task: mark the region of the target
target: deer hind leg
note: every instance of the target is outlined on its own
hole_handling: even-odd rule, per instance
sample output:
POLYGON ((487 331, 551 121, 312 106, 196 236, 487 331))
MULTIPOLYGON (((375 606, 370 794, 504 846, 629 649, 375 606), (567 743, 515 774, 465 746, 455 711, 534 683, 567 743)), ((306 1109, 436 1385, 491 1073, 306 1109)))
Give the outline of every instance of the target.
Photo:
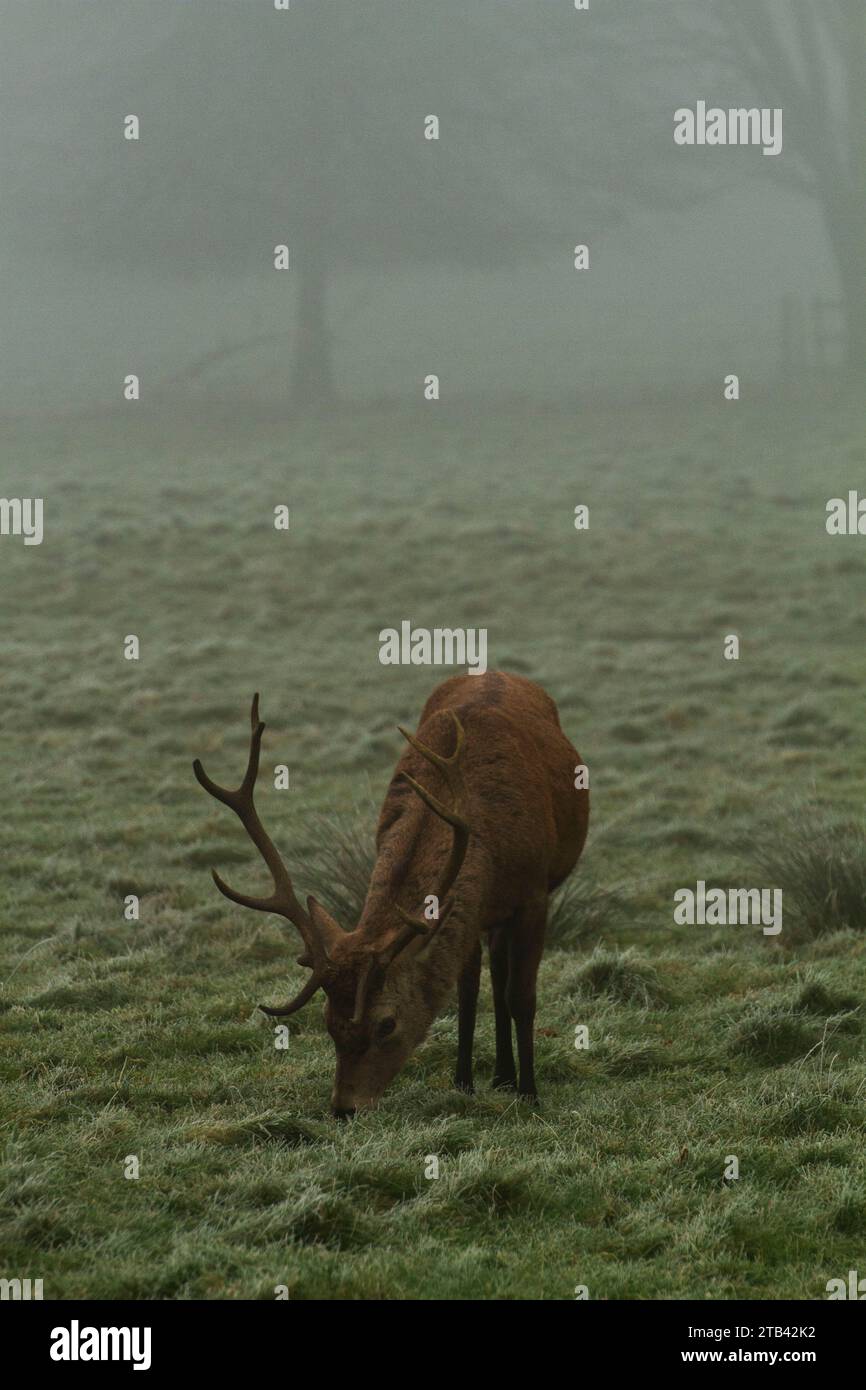
POLYGON ((474 1090, 472 1078, 472 1058, 481 965, 481 944, 479 940, 473 948, 472 953, 461 974, 458 983, 458 1051, 454 1085, 459 1089, 470 1093, 474 1090))
POLYGON ((508 980, 506 992, 506 1001, 516 1032, 519 1071, 518 1094, 533 1099, 538 1099, 534 1071, 534 1024, 536 1008, 536 983, 538 970, 543 952, 547 912, 546 896, 530 903, 512 922, 508 937, 508 980))
POLYGON ((512 1047, 511 1017, 506 1000, 509 969, 508 924, 490 927, 489 936, 490 971, 495 1013, 495 1066, 492 1084, 494 1088, 514 1088, 518 1082, 512 1047))

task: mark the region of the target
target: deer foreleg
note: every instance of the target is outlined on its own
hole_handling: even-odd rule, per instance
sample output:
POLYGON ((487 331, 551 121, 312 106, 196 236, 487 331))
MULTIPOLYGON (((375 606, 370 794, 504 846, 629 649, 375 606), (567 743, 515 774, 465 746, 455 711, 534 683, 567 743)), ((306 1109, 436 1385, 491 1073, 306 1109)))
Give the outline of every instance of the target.
POLYGON ((536 1008, 536 979, 543 951, 547 911, 546 896, 528 904, 513 920, 508 937, 508 980, 506 992, 506 1002, 515 1027, 519 1071, 518 1094, 531 1099, 538 1099, 534 1071, 534 1024, 536 1008))
POLYGON ((473 1092, 472 1069, 472 1059, 481 963, 481 944, 479 940, 473 948, 472 953, 461 974, 458 984, 458 1051, 454 1085, 459 1089, 469 1092, 473 1092))
POLYGON ((490 971, 495 1014, 495 1064, 492 1084, 494 1088, 514 1088, 518 1082, 512 1047, 511 1017, 506 1000, 509 964, 508 953, 508 940, 509 930, 507 925, 490 927, 489 938, 490 971))

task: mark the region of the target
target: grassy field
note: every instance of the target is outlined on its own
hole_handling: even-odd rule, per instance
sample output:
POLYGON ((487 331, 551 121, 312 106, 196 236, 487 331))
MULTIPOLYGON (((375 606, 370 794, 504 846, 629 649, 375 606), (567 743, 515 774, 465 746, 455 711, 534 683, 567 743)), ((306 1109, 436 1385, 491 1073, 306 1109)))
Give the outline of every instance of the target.
POLYGON ((45 497, 43 546, 1 539, 4 814, 0 1047, 4 1163, 0 1276, 43 1278, 46 1298, 272 1298, 279 1284, 295 1299, 572 1299, 579 1284, 594 1298, 824 1298, 827 1279, 866 1269, 864 786, 864 538, 826 536, 825 503, 863 482, 865 452, 855 404, 646 404, 643 408, 349 414, 325 427, 228 418, 205 427, 144 417, 5 429, 4 495, 45 497), (557 909, 539 988, 538 1112, 489 1087, 493 1051, 491 997, 484 972, 473 1098, 451 1089, 457 1016, 445 1014, 376 1112, 339 1126, 327 1114, 334 1053, 317 1003, 293 1019, 284 1052, 255 1003, 280 1000, 302 977, 293 934, 218 897, 210 865, 252 892, 264 882, 253 852, 229 812, 205 798, 190 772, 196 754, 218 781, 234 782, 243 764, 250 693, 262 691, 266 766, 289 764, 291 790, 262 789, 259 804, 302 888, 339 909, 351 904, 400 737, 443 672, 379 665, 377 632, 405 619, 422 626, 487 626, 490 665, 538 678, 558 702, 564 727, 591 768, 594 824, 576 879, 557 909), (785 928, 776 939, 751 926, 674 926, 673 892, 696 883, 784 888, 785 928), (740 661, 722 659, 725 634, 741 635, 740 661), (273 507, 291 506, 291 531, 273 530, 273 507), (123 921, 124 895, 140 895, 140 921, 123 921), (590 530, 573 530, 575 504, 590 505, 590 530), (140 661, 123 660, 125 635, 140 637, 140 661), (590 1048, 575 1050, 575 1025, 589 1027, 590 1048), (425 1178, 427 1155, 439 1156, 440 1178, 425 1178), (141 1164, 137 1181, 123 1176, 128 1155, 141 1164), (739 1158, 739 1179, 723 1178, 730 1155, 739 1158))

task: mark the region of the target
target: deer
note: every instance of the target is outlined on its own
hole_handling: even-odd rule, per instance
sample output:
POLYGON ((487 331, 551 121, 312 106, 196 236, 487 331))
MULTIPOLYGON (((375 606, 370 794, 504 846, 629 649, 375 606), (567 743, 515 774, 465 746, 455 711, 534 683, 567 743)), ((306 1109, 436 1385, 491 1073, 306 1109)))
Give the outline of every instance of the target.
POLYGON ((363 907, 353 929, 345 931, 312 895, 301 906, 284 862, 259 819, 254 800, 263 731, 257 693, 252 699, 249 756, 243 779, 235 790, 214 784, 197 758, 192 767, 202 789, 234 811, 272 876, 272 892, 259 898, 234 890, 212 869, 215 887, 234 904, 281 916, 295 927, 304 946, 297 962, 311 972, 300 991, 283 1006, 258 1005, 268 1017, 293 1016, 322 990, 325 1023, 336 1048, 336 1069, 331 1101, 332 1115, 343 1120, 376 1105, 456 991, 458 1040, 454 1085, 464 1092, 473 1092, 473 1049, 484 937, 487 941, 495 1021, 494 1088, 512 1090, 533 1104, 539 1103, 533 1062, 536 983, 544 946, 549 896, 574 869, 586 841, 590 798, 580 757, 562 731, 556 704, 539 685, 520 675, 489 671, 481 675, 456 675, 439 684, 426 702, 415 735, 397 726, 407 743, 388 786, 378 820, 375 861, 363 907), (512 1048, 512 1028, 517 1047, 517 1068, 512 1048))

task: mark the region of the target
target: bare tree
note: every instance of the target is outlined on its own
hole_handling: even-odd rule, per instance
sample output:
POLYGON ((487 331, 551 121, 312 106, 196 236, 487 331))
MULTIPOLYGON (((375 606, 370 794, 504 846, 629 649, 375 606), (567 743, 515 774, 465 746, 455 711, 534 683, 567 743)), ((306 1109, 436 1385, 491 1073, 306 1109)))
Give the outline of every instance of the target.
MULTIPOLYGON (((701 181, 676 158, 662 116, 664 103, 655 73, 637 70, 634 81, 608 80, 607 51, 594 48, 600 29, 564 6, 533 7, 518 0, 325 0, 292 8, 286 15, 229 0, 147 0, 151 27, 127 35, 128 10, 100 0, 91 61, 63 65, 51 8, 37 9, 27 25, 27 44, 48 72, 37 103, 17 103, 0 161, 7 191, 6 232, 25 246, 89 267, 118 265, 167 277, 206 277, 218 284, 239 273, 268 272, 270 248, 283 241, 290 245, 294 312, 283 333, 293 357, 291 393, 296 401, 327 405, 336 397, 335 348, 346 296, 335 289, 344 277, 364 277, 374 296, 397 267, 449 266, 492 270, 568 256, 570 246, 622 221, 633 207, 666 207, 696 197, 701 181), (119 126, 125 111, 141 115, 142 137, 138 144, 124 142, 119 126), (442 123, 439 142, 424 140, 424 118, 435 113, 442 123)), ((175 368, 166 378, 187 383, 226 363, 236 353, 276 342, 264 323, 219 343, 204 341, 194 361, 175 368)))
POLYGON ((710 72, 751 97, 752 105, 781 107, 790 113, 783 156, 762 161, 761 176, 769 175, 787 188, 815 199, 821 210, 840 285, 846 329, 846 351, 849 368, 859 373, 866 364, 866 266, 864 262, 864 197, 866 193, 866 12, 862 0, 714 0, 713 5, 689 9, 692 51, 710 72))

